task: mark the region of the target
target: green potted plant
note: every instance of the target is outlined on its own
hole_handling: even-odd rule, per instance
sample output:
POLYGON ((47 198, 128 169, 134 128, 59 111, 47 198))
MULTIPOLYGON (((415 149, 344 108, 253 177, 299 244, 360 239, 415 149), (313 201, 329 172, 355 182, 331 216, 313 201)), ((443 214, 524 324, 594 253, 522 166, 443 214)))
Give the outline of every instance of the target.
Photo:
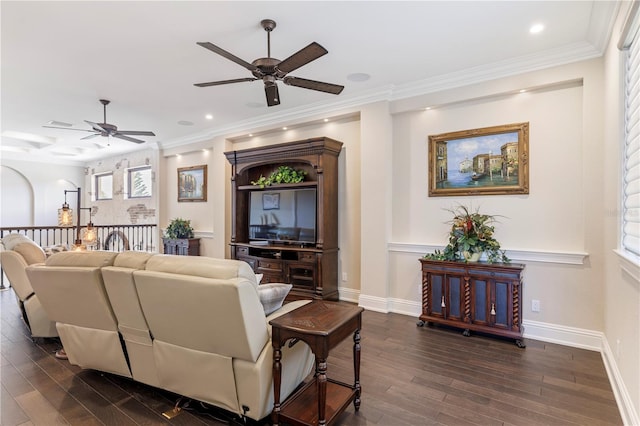
POLYGON ((175 218, 170 222, 168 226, 165 230, 165 234, 167 238, 172 239, 186 239, 194 237, 194 229, 190 224, 190 220, 186 220, 181 218, 175 218))
POLYGON ((307 173, 303 170, 296 170, 289 166, 281 165, 267 177, 261 175, 257 181, 251 181, 251 184, 258 186, 261 188, 275 184, 294 183, 298 183, 303 181, 307 173))
POLYGON ((181 218, 174 218, 169 224, 165 230, 163 239, 164 253, 167 254, 171 254, 197 256, 199 255, 199 239, 194 238, 194 230, 189 221, 181 218))
POLYGON ((433 253, 425 255, 425 259, 456 261, 463 260, 468 262, 478 261, 483 253, 486 254, 487 262, 492 263, 497 262, 510 263, 509 259, 501 248, 500 244, 493 236, 495 230, 493 225, 496 221, 496 216, 483 214, 478 211, 472 212, 465 206, 460 205, 456 208, 449 210, 454 216, 450 222, 449 242, 443 251, 437 250, 433 253))

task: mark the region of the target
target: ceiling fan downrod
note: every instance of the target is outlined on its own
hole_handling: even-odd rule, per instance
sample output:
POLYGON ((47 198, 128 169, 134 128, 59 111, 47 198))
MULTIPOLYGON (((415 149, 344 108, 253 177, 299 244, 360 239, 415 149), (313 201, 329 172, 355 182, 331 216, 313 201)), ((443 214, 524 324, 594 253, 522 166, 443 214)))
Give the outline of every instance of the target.
POLYGON ((276 26, 276 22, 270 19, 265 19, 261 21, 261 24, 264 29, 267 33, 267 44, 268 44, 267 48, 268 52, 267 54, 267 58, 271 58, 270 47, 270 36, 271 32, 276 26))
POLYGON ((100 100, 100 101, 103 105, 103 124, 106 123, 107 123, 106 116, 106 107, 110 102, 109 100, 101 99, 100 100))

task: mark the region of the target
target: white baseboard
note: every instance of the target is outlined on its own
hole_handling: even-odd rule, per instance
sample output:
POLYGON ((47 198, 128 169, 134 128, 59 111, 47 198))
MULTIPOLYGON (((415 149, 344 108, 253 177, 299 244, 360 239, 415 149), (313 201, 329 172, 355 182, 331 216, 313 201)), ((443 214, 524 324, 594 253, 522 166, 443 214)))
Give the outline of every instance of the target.
POLYGON ((605 336, 602 343, 602 357, 606 371, 610 381, 616 402, 618 406, 624 425, 632 426, 633 425, 640 425, 640 416, 634 407, 633 402, 625 385, 616 363, 614 355, 605 336))
MULTIPOLYGON (((611 386, 624 424, 629 426, 640 425, 640 419, 618 369, 615 359, 606 338, 602 332, 528 320, 523 320, 525 338, 600 352, 604 363, 611 386)), ((368 310, 384 313, 395 313, 418 318, 421 312, 421 303, 415 301, 364 295, 360 294, 358 290, 340 288, 340 299, 358 303, 362 307, 368 310)))
POLYGON ((529 320, 523 320, 524 332, 524 337, 547 342, 552 343, 600 352, 602 348, 603 333, 595 331, 529 320))

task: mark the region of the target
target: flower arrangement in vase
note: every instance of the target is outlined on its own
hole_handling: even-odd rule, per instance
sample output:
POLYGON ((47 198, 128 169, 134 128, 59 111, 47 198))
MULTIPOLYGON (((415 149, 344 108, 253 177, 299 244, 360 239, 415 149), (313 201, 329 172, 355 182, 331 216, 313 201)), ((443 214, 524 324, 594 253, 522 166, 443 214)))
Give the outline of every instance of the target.
POLYGON ((506 256, 499 243, 493 236, 495 230, 493 225, 496 221, 496 216, 483 214, 477 210, 473 212, 465 206, 460 205, 456 208, 449 210, 454 216, 451 222, 451 229, 449 233, 449 242, 443 251, 437 250, 433 253, 424 255, 425 259, 456 261, 463 260, 469 262, 478 261, 484 252, 488 263, 500 262, 509 263, 510 259, 506 256))

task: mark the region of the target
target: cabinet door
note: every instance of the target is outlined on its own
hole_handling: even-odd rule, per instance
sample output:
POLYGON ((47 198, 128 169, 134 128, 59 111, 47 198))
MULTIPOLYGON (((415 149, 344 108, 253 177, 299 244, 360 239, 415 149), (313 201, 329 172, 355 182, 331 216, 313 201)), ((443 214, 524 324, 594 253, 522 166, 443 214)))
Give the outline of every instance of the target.
POLYGON ((448 275, 447 280, 446 293, 444 298, 446 307, 445 310, 445 318, 451 320, 462 321, 464 309, 463 302, 463 297, 464 291, 462 278, 459 276, 452 276, 448 275))
POLYGON ((288 265, 287 278, 288 278, 287 282, 291 284, 298 289, 305 289, 310 291, 314 291, 315 275, 315 269, 314 265, 297 262, 289 262, 288 265))
POLYGON ((492 327, 510 329, 512 322, 512 317, 511 284, 509 281, 501 280, 494 280, 492 284, 491 311, 493 319, 492 327))
POLYGON ((427 276, 427 290, 429 298, 427 306, 426 305, 427 310, 426 315, 440 318, 444 318, 446 305, 445 296, 445 276, 440 274, 428 273, 427 276))
POLYGON ((471 323, 488 326, 492 322, 491 314, 491 288, 487 280, 470 278, 471 305, 471 323))

